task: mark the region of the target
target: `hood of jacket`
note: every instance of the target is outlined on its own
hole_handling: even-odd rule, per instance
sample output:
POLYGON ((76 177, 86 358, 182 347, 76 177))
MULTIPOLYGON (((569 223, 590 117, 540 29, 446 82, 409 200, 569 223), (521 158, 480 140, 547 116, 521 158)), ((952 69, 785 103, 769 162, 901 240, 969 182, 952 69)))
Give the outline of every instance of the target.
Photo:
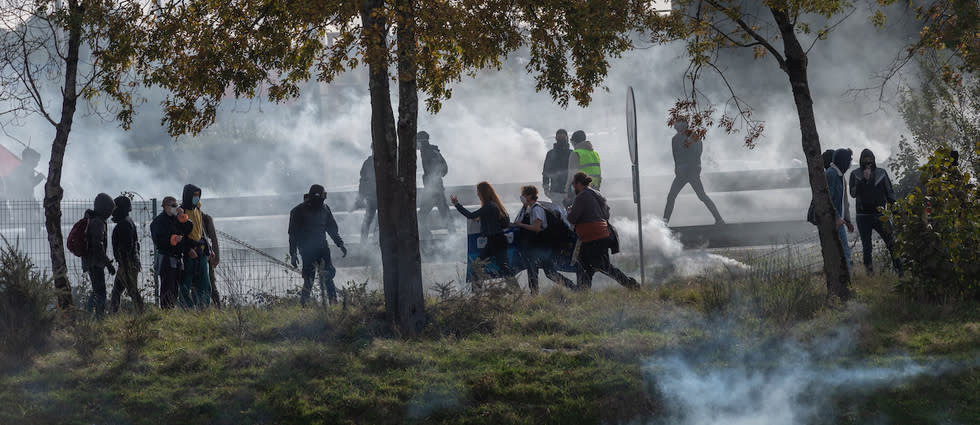
POLYGON ((112 219, 114 223, 119 223, 125 220, 129 215, 132 209, 132 205, 130 199, 124 196, 118 196, 114 201, 115 205, 115 209, 112 213, 112 219))
POLYGON ((201 191, 200 188, 192 184, 188 184, 184 186, 182 194, 182 202, 181 207, 185 210, 191 210, 195 209, 198 205, 191 203, 195 192, 201 191))
POLYGON ((872 170, 878 169, 877 168, 875 156, 871 150, 866 148, 861 152, 858 163, 860 168, 864 159, 870 158, 872 166, 872 170))
POLYGON ((830 166, 833 162, 834 150, 829 149, 825 151, 824 151, 822 155, 824 169, 826 169, 830 167, 830 166))
POLYGON ((557 151, 571 151, 570 146, 568 142, 555 142, 553 145, 553 149, 557 151))
POLYGON ((111 215, 115 209, 115 205, 113 199, 109 195, 104 193, 99 193, 95 199, 94 204, 93 212, 98 216, 104 219, 108 219, 111 215))
POLYGON ((591 141, 586 140, 586 141, 576 144, 572 150, 577 149, 594 150, 593 146, 591 142, 591 141))
POLYGON ((852 158, 852 152, 848 149, 839 149, 834 152, 833 163, 841 173, 846 172, 850 165, 852 158))

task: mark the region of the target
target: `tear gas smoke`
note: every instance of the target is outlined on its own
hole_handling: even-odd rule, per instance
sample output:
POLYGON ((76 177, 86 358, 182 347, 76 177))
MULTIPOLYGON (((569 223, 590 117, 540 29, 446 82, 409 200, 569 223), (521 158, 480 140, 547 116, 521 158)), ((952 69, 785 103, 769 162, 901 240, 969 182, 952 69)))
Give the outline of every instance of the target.
MULTIPOLYGON (((689 250, 685 251, 682 243, 659 217, 648 215, 644 217, 643 228, 644 253, 647 263, 654 266, 666 266, 679 276, 691 276, 736 270, 747 270, 749 266, 728 257, 699 250, 689 250)), ((620 245, 623 252, 637 253, 639 246, 637 226, 636 220, 614 216, 611 220, 620 238, 620 245)))

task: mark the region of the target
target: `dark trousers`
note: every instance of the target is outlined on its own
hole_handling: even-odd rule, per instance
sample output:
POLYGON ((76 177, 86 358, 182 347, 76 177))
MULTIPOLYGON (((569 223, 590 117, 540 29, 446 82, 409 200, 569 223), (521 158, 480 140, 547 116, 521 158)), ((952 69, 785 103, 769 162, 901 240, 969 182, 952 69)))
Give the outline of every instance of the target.
POLYGON ((361 228, 361 244, 365 243, 371 233, 371 229, 377 212, 377 202, 373 201, 365 201, 365 212, 361 228))
POLYGON ((207 255, 200 254, 196 259, 185 258, 185 269, 179 287, 179 302, 182 307, 189 308, 195 307, 202 308, 210 306, 211 296, 210 271, 207 255))
POLYGON ((178 289, 181 276, 180 264, 177 260, 163 255, 159 263, 160 289, 160 307, 163 309, 171 309, 175 307, 178 299, 178 289))
POLYGON ((679 193, 686 184, 690 184, 698 197, 706 206, 713 216, 716 222, 721 222, 723 221, 715 205, 705 192, 699 173, 690 172, 692 173, 677 173, 672 183, 667 197, 664 215, 664 221, 669 221, 674 207, 675 200, 679 193))
POLYGON ((600 240, 582 243, 580 248, 577 265, 577 282, 579 288, 591 288, 593 275, 598 271, 614 279, 621 285, 628 288, 637 288, 639 285, 636 280, 628 276, 618 268, 612 266, 609 255, 608 239, 600 239, 600 240))
POLYGON ((336 270, 332 264, 329 247, 324 247, 300 251, 302 262, 302 275, 304 279, 304 284, 301 294, 301 305, 305 306, 310 296, 314 280, 318 274, 319 278, 321 297, 321 301, 325 303, 328 299, 332 303, 337 301, 336 287, 333 280, 336 274, 336 270))
POLYGON ((120 304, 121 293, 125 291, 133 301, 138 312, 142 313, 144 309, 144 303, 138 287, 138 277, 140 269, 138 265, 123 261, 119 261, 119 266, 114 281, 110 299, 110 311, 114 313, 118 312, 120 304))
POLYGON ((106 298, 107 295, 105 269, 104 267, 100 267, 90 269, 89 272, 92 288, 92 294, 90 302, 94 308, 95 314, 97 318, 101 318, 105 316, 106 298))
POLYGON ((901 261, 894 254, 894 237, 890 223, 887 223, 880 220, 881 214, 876 213, 874 214, 856 214, 857 225, 862 244, 863 258, 863 262, 866 268, 869 272, 873 272, 872 249, 873 251, 872 238, 872 230, 877 232, 884 242, 892 260, 893 266, 898 274, 902 273, 901 261))
POLYGON ((528 284, 529 288, 532 293, 537 293, 539 288, 539 284, 538 273, 539 269, 543 269, 546 277, 569 288, 575 288, 575 283, 557 271, 555 264, 552 258, 552 249, 549 247, 536 246, 532 244, 521 246, 521 255, 528 272, 528 284))
POLYGON ((515 274, 510 266, 507 253, 508 247, 507 237, 502 233, 498 233, 487 237, 487 243, 479 252, 478 259, 482 261, 488 260, 492 257, 498 269, 498 274, 490 277, 511 277, 515 274))
POLYGON ((221 308, 221 300, 218 288, 215 272, 215 267, 209 260, 209 280, 211 288, 211 305, 219 309, 221 308))
POLYGON ((450 214, 443 184, 435 182, 425 185, 419 199, 419 208, 418 223, 424 228, 428 227, 427 218, 433 207, 437 208, 450 233, 455 233, 455 225, 450 214))

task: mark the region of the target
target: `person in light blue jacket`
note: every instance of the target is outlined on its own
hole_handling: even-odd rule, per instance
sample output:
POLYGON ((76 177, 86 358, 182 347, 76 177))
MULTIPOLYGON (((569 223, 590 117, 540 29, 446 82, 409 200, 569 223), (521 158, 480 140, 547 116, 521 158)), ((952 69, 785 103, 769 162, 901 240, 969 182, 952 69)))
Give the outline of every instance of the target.
POLYGON ((849 218, 849 207, 847 191, 847 185, 844 180, 844 176, 850 165, 853 155, 851 149, 837 149, 834 153, 832 163, 826 171, 826 176, 831 199, 833 205, 837 216, 836 224, 847 261, 848 268, 850 271, 851 263, 851 255, 847 237, 848 232, 853 233, 854 228, 849 218))

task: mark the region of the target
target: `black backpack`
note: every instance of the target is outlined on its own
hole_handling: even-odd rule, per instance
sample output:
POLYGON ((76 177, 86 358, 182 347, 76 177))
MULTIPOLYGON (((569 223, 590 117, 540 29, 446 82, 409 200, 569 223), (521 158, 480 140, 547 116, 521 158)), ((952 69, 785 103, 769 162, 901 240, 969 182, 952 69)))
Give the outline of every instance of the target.
POLYGON ((544 207, 545 206, 538 204, 544 210, 547 222, 547 227, 538 234, 538 241, 543 245, 554 247, 559 246, 574 238, 572 230, 568 227, 557 210, 544 207))

